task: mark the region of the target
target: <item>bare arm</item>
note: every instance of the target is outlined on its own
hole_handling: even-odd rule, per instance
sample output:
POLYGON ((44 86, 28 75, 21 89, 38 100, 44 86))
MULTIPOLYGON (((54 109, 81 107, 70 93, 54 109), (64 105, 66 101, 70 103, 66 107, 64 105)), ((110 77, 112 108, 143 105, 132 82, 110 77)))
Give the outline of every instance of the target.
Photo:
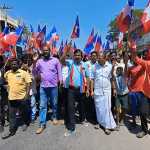
POLYGON ((66 58, 66 57, 68 53, 71 49, 71 41, 69 44, 64 47, 64 52, 62 56, 60 58, 60 62, 63 63, 65 62, 66 58))

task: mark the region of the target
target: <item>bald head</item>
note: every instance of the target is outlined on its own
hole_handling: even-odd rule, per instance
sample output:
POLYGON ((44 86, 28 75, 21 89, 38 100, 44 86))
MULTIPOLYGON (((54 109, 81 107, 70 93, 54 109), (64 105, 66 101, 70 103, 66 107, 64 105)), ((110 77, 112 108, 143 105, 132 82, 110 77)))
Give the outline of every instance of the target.
POLYGON ((43 49, 43 55, 45 59, 49 59, 50 55, 50 49, 46 46, 44 46, 43 49))
POLYGON ((98 61, 100 65, 104 65, 106 61, 106 54, 102 52, 99 54, 99 58, 98 61))

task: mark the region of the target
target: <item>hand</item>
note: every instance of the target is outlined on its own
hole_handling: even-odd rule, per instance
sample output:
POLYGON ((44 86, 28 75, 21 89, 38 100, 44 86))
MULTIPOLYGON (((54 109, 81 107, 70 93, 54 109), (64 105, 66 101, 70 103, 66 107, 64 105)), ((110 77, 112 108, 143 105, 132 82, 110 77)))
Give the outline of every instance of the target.
POLYGON ((94 91, 92 90, 90 94, 90 96, 92 96, 93 98, 94 94, 94 91))
POLYGON ((37 61, 39 57, 38 53, 35 53, 33 56, 33 61, 37 61))
POLYGON ((63 81, 59 81, 59 86, 62 87, 63 85, 63 81))
POLYGON ((117 96, 117 92, 116 89, 113 89, 113 96, 116 97, 117 96))
POLYGON ((87 90, 86 93, 86 97, 89 97, 90 95, 89 90, 87 90))
POLYGON ((112 62, 113 68, 116 64, 116 61, 113 60, 112 62))
POLYGON ((136 51, 131 51, 131 59, 134 61, 136 57, 137 56, 136 51))

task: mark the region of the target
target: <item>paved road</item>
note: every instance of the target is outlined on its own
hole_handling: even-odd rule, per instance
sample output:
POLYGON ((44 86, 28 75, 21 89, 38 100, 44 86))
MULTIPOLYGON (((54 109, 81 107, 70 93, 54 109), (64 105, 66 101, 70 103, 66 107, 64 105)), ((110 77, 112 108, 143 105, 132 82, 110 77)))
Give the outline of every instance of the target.
POLYGON ((20 127, 15 136, 10 138, 6 140, 1 140, 0 138, 0 150, 149 150, 150 148, 150 135, 148 135, 142 139, 138 139, 136 138, 134 133, 129 132, 127 128, 122 126, 120 132, 114 132, 110 135, 109 136, 105 135, 103 131, 100 129, 98 130, 94 129, 93 125, 91 124, 90 123, 88 127, 77 125, 77 130, 76 134, 70 137, 65 137, 63 136, 65 129, 63 125, 59 126, 54 126, 48 123, 47 126, 46 130, 40 135, 36 135, 35 132, 38 126, 37 122, 36 124, 29 127, 27 131, 23 133, 20 127))

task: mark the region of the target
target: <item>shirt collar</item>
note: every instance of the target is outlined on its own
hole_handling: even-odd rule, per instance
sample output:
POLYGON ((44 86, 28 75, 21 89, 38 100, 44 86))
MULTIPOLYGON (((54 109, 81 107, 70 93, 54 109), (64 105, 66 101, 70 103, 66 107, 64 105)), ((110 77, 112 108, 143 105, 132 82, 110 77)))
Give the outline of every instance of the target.
POLYGON ((19 69, 15 72, 13 72, 11 69, 11 73, 19 73, 21 72, 21 69, 19 69))

